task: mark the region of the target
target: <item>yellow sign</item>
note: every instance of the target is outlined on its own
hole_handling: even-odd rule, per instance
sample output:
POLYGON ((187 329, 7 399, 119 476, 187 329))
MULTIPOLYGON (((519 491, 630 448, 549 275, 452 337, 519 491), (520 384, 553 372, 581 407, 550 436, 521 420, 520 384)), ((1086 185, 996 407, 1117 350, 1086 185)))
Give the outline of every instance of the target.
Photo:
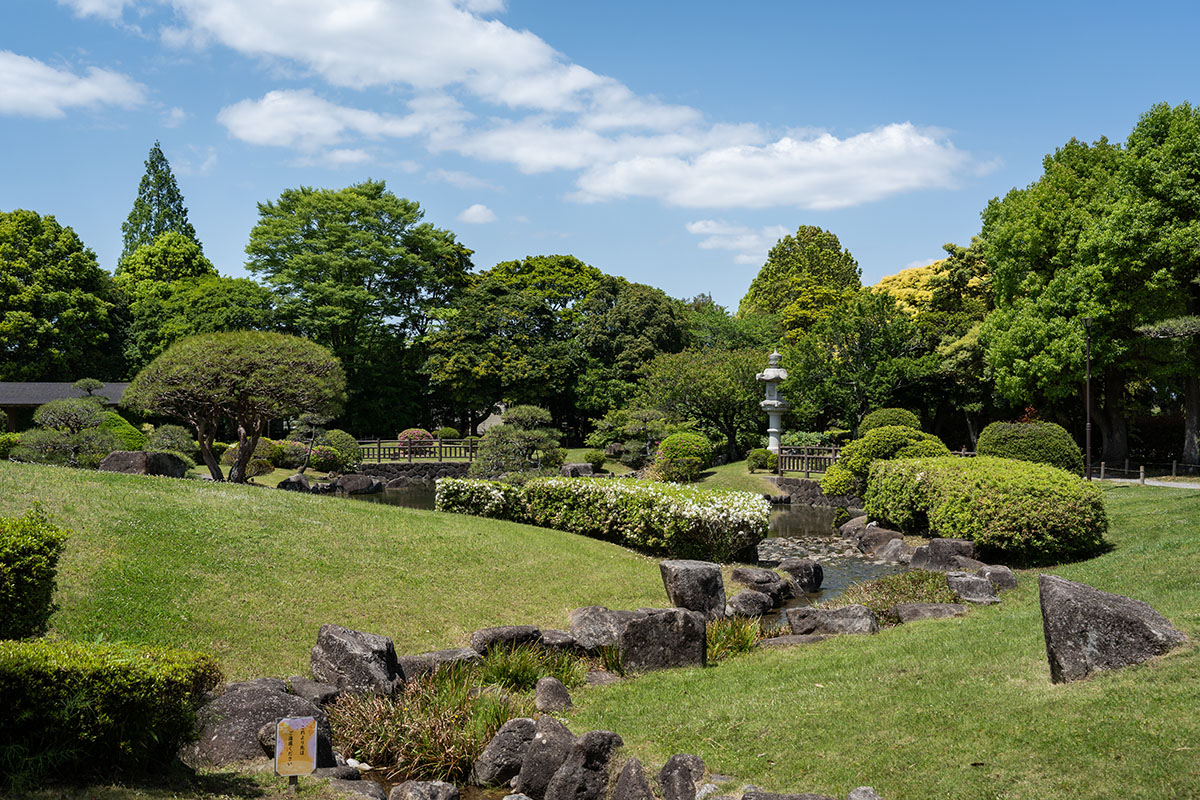
POLYGON ((276 774, 282 776, 309 775, 315 771, 317 740, 317 721, 311 717, 285 718, 278 721, 276 733, 275 768, 276 774))

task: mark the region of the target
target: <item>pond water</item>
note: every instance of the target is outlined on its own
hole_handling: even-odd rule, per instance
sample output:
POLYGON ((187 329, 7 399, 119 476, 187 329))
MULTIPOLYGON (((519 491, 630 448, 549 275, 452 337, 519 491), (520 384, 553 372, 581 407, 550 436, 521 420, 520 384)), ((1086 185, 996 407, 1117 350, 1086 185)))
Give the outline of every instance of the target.
MULTIPOLYGON (((785 556, 809 557, 822 565, 824 576, 821 591, 796 597, 787 606, 808 605, 824 602, 834 598, 854 583, 904 571, 904 565, 877 562, 862 555, 855 546, 836 533, 832 526, 837 509, 827 507, 779 506, 772 512, 768 537, 758 547, 759 564, 763 566, 776 566, 785 556)), ((397 489, 387 489, 380 493, 352 496, 356 500, 428 510, 434 509, 435 493, 432 487, 416 486, 397 489)), ((736 593, 737 587, 729 587, 730 594, 736 593)))

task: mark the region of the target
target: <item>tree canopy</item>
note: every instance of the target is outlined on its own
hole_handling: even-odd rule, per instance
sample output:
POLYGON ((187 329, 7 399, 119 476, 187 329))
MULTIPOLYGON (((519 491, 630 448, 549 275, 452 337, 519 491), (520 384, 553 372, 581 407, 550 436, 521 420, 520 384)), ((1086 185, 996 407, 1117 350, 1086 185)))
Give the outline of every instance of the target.
POLYGON ((153 244, 164 232, 175 232, 201 247, 196 233, 188 218, 188 212, 174 175, 158 141, 154 142, 145 162, 145 172, 139 183, 137 194, 128 217, 122 225, 123 247, 119 262, 123 262, 141 246, 153 244))
POLYGON ((183 420, 195 430, 203 458, 214 480, 225 479, 211 447, 223 420, 235 424, 238 434, 238 454, 227 478, 234 483, 246 481, 246 468, 265 426, 271 419, 292 418, 308 413, 330 416, 337 413, 345 399, 345 375, 339 362, 328 349, 303 338, 268 332, 235 332, 197 335, 176 342, 134 378, 123 397, 123 404, 140 412, 183 420))
POLYGON ((95 256, 70 227, 61 226, 53 216, 42 216, 30 210, 0 211, 0 380, 50 381, 75 379, 86 373, 108 379, 120 377, 122 370, 119 343, 118 299, 110 275, 99 267, 95 256))

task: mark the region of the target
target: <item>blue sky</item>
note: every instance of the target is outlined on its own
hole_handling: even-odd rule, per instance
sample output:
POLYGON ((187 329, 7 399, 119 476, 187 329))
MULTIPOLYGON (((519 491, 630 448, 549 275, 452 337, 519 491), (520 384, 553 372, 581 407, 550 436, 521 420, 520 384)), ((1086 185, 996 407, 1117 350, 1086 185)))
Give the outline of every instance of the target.
POLYGON ((831 229, 860 262, 865 284, 940 256, 944 241, 969 242, 987 200, 1037 178, 1042 157, 1071 138, 1123 140, 1143 112, 1156 102, 1198 102, 1200 7, 1194 3, 860 3, 483 0, 7 0, 0 44, 0 210, 30 208, 72 226, 111 271, 148 149, 157 138, 174 168, 204 250, 225 275, 242 275, 246 240, 262 203, 297 185, 341 187, 373 177, 422 205, 428 222, 455 231, 480 267, 539 253, 571 253, 599 268, 686 298, 705 291, 734 309, 776 238, 806 223, 831 229))

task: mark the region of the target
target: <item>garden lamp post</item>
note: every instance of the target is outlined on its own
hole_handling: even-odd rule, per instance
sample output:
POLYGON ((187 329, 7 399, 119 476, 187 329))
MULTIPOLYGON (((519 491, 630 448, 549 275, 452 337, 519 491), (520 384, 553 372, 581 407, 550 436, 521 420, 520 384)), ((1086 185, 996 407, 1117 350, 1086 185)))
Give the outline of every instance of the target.
POLYGON ((1092 426, 1090 416, 1090 329, 1092 321, 1092 317, 1084 317, 1083 322, 1085 329, 1085 470, 1088 482, 1092 480, 1091 448, 1091 430, 1092 426))
POLYGON ((756 379, 765 383, 766 387, 766 399, 759 405, 768 415, 768 450, 776 454, 780 452, 782 428, 782 414, 792 407, 790 403, 780 397, 778 393, 778 384, 788 377, 788 372, 780 367, 781 355, 776 348, 769 358, 768 368, 763 372, 756 375, 756 379))

